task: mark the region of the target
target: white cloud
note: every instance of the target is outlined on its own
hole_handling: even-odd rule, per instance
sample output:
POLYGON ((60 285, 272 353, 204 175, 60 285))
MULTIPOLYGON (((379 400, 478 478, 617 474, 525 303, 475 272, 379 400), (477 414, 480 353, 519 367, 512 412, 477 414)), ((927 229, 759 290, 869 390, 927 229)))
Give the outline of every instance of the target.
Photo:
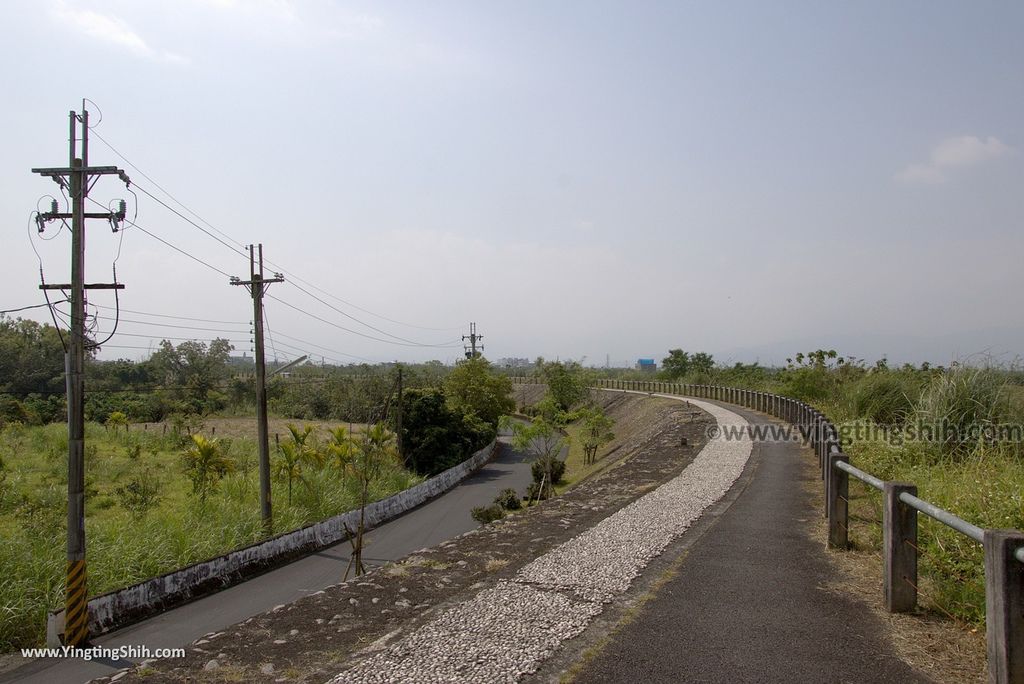
POLYGON ((187 58, 174 53, 154 49, 127 23, 118 17, 89 10, 70 7, 66 2, 61 1, 52 7, 50 13, 53 18, 80 33, 95 39, 126 49, 139 56, 177 64, 183 64, 188 62, 187 58))
POLYGON ((972 166, 1012 154, 1014 149, 993 136, 982 138, 975 136, 958 136, 944 139, 932 148, 928 161, 909 165, 895 176, 897 180, 910 183, 941 183, 947 181, 949 171, 959 168, 972 166))

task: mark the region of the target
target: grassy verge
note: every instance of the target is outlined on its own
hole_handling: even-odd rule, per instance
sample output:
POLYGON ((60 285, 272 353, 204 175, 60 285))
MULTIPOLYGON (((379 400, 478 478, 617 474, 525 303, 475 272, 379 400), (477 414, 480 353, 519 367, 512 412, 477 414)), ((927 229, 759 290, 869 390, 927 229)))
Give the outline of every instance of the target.
POLYGON ((608 449, 603 449, 606 453, 597 457, 594 462, 589 464, 585 463, 584 451, 581 439, 582 426, 577 422, 563 427, 569 438, 568 451, 565 459, 566 470, 562 480, 555 488, 557 495, 569 489, 593 474, 605 468, 609 463, 606 458, 608 449))
MULTIPOLYGON (((983 528, 1024 528, 1024 464, 995 450, 987 453, 983 449, 962 460, 947 459, 933 462, 920 447, 910 445, 898 448, 877 442, 862 442, 851 445, 850 454, 856 465, 883 479, 916 483, 920 497, 983 528)), ((919 604, 926 610, 978 627, 985 623, 984 561, 981 545, 923 514, 919 514, 919 604)), ((852 515, 857 517, 851 524, 851 539, 855 545, 881 552, 881 493, 859 484, 851 485, 852 515)))
MULTIPOLYGON (((258 498, 258 471, 254 439, 227 436, 218 442, 236 466, 203 501, 196 496, 180 462, 186 442, 178 435, 160 430, 110 431, 94 423, 86 427, 86 528, 90 595, 97 595, 252 543, 262 538, 258 498)), ((5 465, 0 473, 0 651, 39 643, 44 635, 46 611, 63 605, 66 521, 67 433, 62 424, 28 428, 15 425, 0 431, 0 457, 5 465)), ((358 501, 355 478, 330 465, 305 468, 289 489, 286 480, 273 481, 274 530, 281 533, 354 508, 358 501)), ((370 488, 372 501, 413 486, 420 479, 398 465, 386 467, 370 488)))

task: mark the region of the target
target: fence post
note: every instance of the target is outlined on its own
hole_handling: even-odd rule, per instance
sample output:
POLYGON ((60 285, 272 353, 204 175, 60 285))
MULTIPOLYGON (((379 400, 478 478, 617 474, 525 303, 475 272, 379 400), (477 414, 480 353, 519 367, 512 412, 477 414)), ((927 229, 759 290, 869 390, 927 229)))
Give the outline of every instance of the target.
POLYGON ((831 453, 829 457, 829 475, 827 491, 828 539, 828 545, 833 548, 846 549, 848 545, 848 473, 836 466, 840 462, 848 463, 848 456, 842 453, 831 453))
POLYGON ((915 608, 917 596, 917 511, 899 500, 899 495, 905 491, 916 496, 917 489, 915 484, 896 482, 885 482, 884 489, 883 541, 884 578, 883 576, 885 607, 890 612, 910 612, 915 608))
POLYGON ((986 591, 986 623, 989 681, 994 684, 1015 683, 1024 682, 1024 565, 1014 557, 1016 550, 1024 544, 1024 534, 1016 530, 986 529, 983 536, 986 591))

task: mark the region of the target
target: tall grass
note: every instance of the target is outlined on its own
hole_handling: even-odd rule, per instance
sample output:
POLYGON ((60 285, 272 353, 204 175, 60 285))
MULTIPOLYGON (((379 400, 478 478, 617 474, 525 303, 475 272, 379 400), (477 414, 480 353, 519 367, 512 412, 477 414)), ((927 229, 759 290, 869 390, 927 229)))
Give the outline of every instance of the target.
MULTIPOLYGON (((203 502, 193 495, 179 459, 185 442, 176 435, 138 432, 116 434, 97 425, 87 425, 87 514, 86 521, 89 595, 94 596, 258 541, 262 537, 254 441, 246 439, 222 440, 221 445, 237 466, 203 502), (139 516, 125 509, 116 488, 144 471, 158 483, 156 504, 139 516)), ((46 611, 63 606, 66 516, 66 429, 58 425, 28 428, 15 425, 0 431, 0 454, 6 466, 0 481, 0 651, 38 644, 45 634, 46 611)), ((359 501, 354 477, 344 478, 339 470, 326 466, 321 469, 310 468, 296 484, 292 505, 286 505, 287 484, 273 482, 274 532, 288 531, 355 508, 359 501)), ((417 483, 421 479, 397 465, 386 468, 370 488, 371 501, 383 498, 417 483)))

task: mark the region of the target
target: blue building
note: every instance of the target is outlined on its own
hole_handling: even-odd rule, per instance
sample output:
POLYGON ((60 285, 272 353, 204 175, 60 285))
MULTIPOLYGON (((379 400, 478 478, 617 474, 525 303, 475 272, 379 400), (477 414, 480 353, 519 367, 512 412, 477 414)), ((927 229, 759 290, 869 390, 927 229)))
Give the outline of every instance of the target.
POLYGON ((657 370, 657 366, 655 360, 646 358, 638 359, 636 366, 637 370, 649 372, 654 372, 657 370))

